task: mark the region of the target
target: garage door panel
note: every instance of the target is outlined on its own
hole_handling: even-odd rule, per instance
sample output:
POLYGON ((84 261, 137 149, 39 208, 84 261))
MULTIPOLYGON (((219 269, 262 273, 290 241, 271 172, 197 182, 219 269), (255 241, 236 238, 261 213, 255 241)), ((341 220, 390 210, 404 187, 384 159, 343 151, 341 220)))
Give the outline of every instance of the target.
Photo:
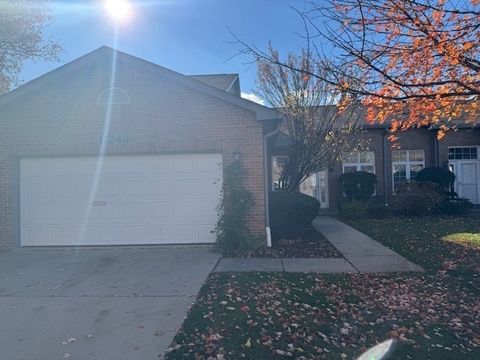
POLYGON ((212 178, 208 179, 196 178, 193 180, 189 178, 183 178, 177 180, 173 185, 172 192, 179 196, 192 197, 196 198, 203 197, 209 197, 213 194, 218 194, 219 190, 219 186, 213 182, 212 178), (202 192, 198 192, 198 188, 202 188, 202 192))
POLYGON ((195 225, 180 224, 178 225, 172 225, 168 226, 166 236, 174 243, 193 243, 197 242, 195 234, 195 225))
POLYGON ((38 203, 43 204, 49 201, 50 197, 50 188, 49 183, 45 182, 37 181, 29 181, 21 190, 28 200, 29 203, 33 204, 38 203))
POLYGON ((122 212, 123 210, 122 217, 123 223, 134 224, 139 224, 144 225, 148 224, 148 215, 149 209, 144 202, 127 202, 122 204, 122 212))
POLYGON ((212 231, 215 229, 209 224, 207 225, 198 225, 197 230, 198 238, 198 242, 201 243, 207 243, 211 241, 212 233, 212 231))
POLYGON ((30 178, 46 178, 50 176, 50 170, 48 162, 49 161, 38 159, 33 163, 29 164, 30 165, 23 168, 22 166, 21 170, 30 178))
POLYGON ((25 217, 27 222, 32 225, 38 225, 49 224, 52 222, 51 219, 51 210, 50 208, 44 209, 46 208, 42 205, 31 204, 29 207, 29 211, 25 213, 25 217))
POLYGON ((145 186, 149 195, 150 196, 161 195, 165 195, 170 193, 170 185, 169 187, 170 182, 168 178, 161 177, 154 177, 145 181, 145 186))
POLYGON ((50 207, 51 214, 49 214, 51 224, 61 224, 74 225, 78 219, 85 215, 86 208, 74 207, 66 205, 63 206, 59 205, 55 205, 50 207))
POLYGON ((195 169, 194 166, 194 157, 184 156, 179 156, 177 160, 173 162, 172 167, 173 172, 178 176, 179 175, 187 173, 189 174, 193 174, 195 169))
POLYGON ((166 235, 167 224, 163 226, 159 225, 151 225, 147 227, 148 231, 147 236, 151 243, 153 244, 171 243, 166 235))
POLYGON ((149 218, 155 221, 159 221, 163 219, 168 222, 168 218, 169 218, 171 214, 171 210, 170 201, 166 200, 162 201, 158 201, 153 201, 148 203, 148 212, 149 218))
POLYGON ((169 176, 171 172, 171 158, 165 157, 151 157, 147 159, 146 160, 146 169, 145 174, 148 175, 169 176))
POLYGON ((52 204, 70 204, 74 201, 75 197, 74 183, 70 180, 65 180, 63 181, 57 181, 51 182, 48 191, 48 195, 52 204))
POLYGON ((89 209, 88 222, 95 224, 104 224, 121 223, 124 218, 123 215, 123 204, 104 201, 100 200, 93 202, 89 209))
POLYGON ((74 162, 73 167, 73 173, 75 177, 86 177, 93 180, 94 175, 99 165, 99 161, 96 159, 92 160, 91 158, 75 158, 77 159, 73 159, 70 161, 74 162))
POLYGON ((221 154, 184 154, 177 155, 105 157, 100 168, 98 158, 80 158, 22 159, 21 164, 21 229, 22 245, 30 246, 67 245, 120 245, 213 242, 215 237, 211 234, 217 219, 216 209, 220 196, 222 171, 218 167, 222 160, 221 154))
POLYGON ((199 156, 195 161, 195 171, 201 174, 206 173, 213 173, 213 174, 222 172, 222 166, 221 161, 215 162, 211 161, 211 159, 207 156, 199 156))
POLYGON ((51 228, 44 226, 37 226, 33 225, 22 228, 22 243, 24 242, 31 245, 38 246, 52 245, 51 242, 52 239, 51 234, 51 228))
POLYGON ((129 158, 125 157, 112 157, 105 161, 102 165, 101 172, 102 176, 109 177, 136 175, 143 175, 145 170, 145 166, 144 159, 140 157, 136 159, 129 158))
POLYGON ((198 217, 201 219, 208 219, 211 221, 216 221, 217 217, 218 217, 217 212, 218 203, 213 201, 198 201, 197 204, 197 209, 198 217))

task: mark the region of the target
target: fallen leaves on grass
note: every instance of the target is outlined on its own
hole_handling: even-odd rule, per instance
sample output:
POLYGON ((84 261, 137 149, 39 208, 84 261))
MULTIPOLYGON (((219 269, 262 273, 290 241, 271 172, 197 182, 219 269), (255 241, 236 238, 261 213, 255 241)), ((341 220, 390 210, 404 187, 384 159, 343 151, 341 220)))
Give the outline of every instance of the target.
POLYGON ((480 301, 465 289, 456 286, 448 275, 374 275, 360 274, 336 276, 323 276, 292 274, 215 274, 210 277, 190 315, 169 351, 166 359, 282 359, 286 358, 305 359, 353 358, 377 343, 390 338, 398 338, 400 345, 397 359, 446 359, 445 353, 455 352, 455 359, 474 359, 474 354, 480 351, 480 301), (235 310, 226 310, 225 301, 235 310))

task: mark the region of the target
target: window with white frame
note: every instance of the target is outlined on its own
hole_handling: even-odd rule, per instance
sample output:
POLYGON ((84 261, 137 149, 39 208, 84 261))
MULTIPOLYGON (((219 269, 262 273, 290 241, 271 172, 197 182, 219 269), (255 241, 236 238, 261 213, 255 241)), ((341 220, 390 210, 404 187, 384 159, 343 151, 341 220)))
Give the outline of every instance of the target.
POLYGON ((418 172, 422 170, 425 166, 425 161, 424 150, 397 150, 392 152, 392 169, 393 183, 394 189, 397 184, 403 183, 409 180, 414 180, 418 172))
POLYGON ((274 191, 282 188, 281 179, 283 172, 283 171, 286 166, 288 162, 288 156, 272 156, 272 188, 274 191))
POLYGON ((375 173, 375 153, 372 151, 365 152, 355 153, 349 155, 344 158, 342 162, 343 166, 343 173, 347 173, 359 171, 363 171, 373 173, 375 173))
POLYGON ((476 160, 478 156, 478 148, 476 147, 449 147, 448 152, 448 159, 451 160, 476 160))

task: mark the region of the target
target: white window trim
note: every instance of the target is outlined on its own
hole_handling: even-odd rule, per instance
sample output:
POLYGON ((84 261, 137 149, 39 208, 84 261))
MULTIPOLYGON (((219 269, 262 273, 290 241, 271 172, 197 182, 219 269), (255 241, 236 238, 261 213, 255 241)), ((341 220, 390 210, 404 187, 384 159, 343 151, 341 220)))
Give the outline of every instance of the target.
MULTIPOLYGON (((364 166, 373 166, 373 174, 376 174, 376 168, 375 164, 376 160, 375 153, 374 151, 364 151, 366 152, 362 152, 356 153, 357 159, 358 160, 354 163, 349 163, 342 160, 342 173, 345 173, 345 167, 351 167, 356 166, 356 171, 361 171, 361 167, 364 166), (372 163, 364 162, 360 162, 360 155, 363 153, 372 153, 373 155, 373 161, 372 163)), ((351 156, 355 154, 351 154, 347 156, 351 156)))
MULTIPOLYGON (((392 187, 393 191, 395 190, 394 171, 394 165, 405 165, 406 169, 406 181, 412 180, 411 179, 410 166, 413 165, 422 165, 424 169, 425 167, 425 150, 423 149, 413 149, 409 150, 405 150, 407 155, 407 159, 404 161, 393 161, 392 159, 392 187), (410 158, 410 152, 413 151, 422 151, 423 155, 423 161, 419 161, 417 160, 411 161, 410 158)), ((393 151, 392 153, 392 158, 393 156, 393 151)))
POLYGON ((480 145, 462 145, 464 146, 458 145, 460 146, 449 146, 447 150, 447 160, 450 161, 467 160, 471 160, 475 161, 476 160, 480 160, 480 145), (477 150, 477 159, 449 159, 449 149, 453 148, 476 148, 477 150))

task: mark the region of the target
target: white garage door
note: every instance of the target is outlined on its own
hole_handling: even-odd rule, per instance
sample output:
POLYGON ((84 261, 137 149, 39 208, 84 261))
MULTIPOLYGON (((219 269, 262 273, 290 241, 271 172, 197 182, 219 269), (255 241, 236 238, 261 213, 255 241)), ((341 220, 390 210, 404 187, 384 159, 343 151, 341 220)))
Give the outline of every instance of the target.
POLYGON ((183 155, 141 156, 106 156, 99 167, 99 158, 75 157, 28 159, 21 159, 21 246, 103 245, 202 243, 214 242, 213 230, 217 219, 217 208, 222 186, 222 158, 220 154, 187 154, 183 155))

